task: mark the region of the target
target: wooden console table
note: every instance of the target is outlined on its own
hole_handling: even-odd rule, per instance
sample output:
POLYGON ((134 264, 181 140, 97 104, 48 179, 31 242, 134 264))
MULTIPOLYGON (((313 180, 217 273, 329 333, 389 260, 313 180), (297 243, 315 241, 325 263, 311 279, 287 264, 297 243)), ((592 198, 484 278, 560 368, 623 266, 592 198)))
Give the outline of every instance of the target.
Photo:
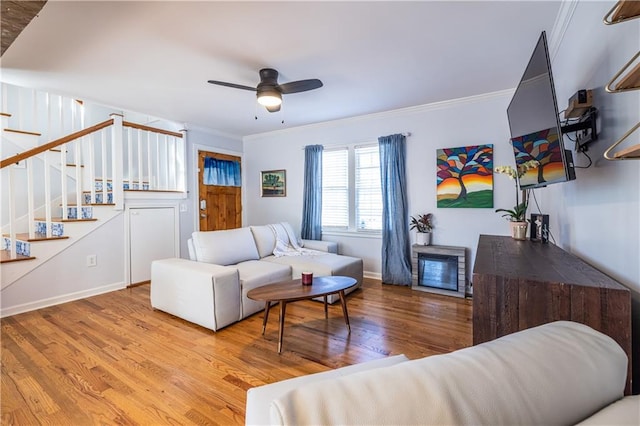
POLYGON ((557 320, 569 320, 585 324, 613 338, 625 351, 629 359, 627 382, 624 394, 631 394, 631 295, 628 289, 580 259, 554 245, 528 241, 517 241, 509 237, 481 235, 479 240, 473 274, 474 295, 473 300, 473 345, 483 343, 514 332, 557 320))

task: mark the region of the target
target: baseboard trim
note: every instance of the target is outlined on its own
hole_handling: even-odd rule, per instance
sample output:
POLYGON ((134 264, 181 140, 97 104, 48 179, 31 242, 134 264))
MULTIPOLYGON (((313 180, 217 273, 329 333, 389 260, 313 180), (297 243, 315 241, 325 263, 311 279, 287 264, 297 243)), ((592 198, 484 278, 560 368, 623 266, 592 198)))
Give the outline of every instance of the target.
POLYGON ((122 282, 118 282, 104 286, 98 287, 83 291, 63 295, 27 303, 10 307, 4 308, 0 310, 0 318, 4 318, 10 316, 64 303, 102 294, 126 288, 126 283, 122 282))
POLYGON ((364 271, 363 274, 364 277, 367 278, 379 280, 381 280, 381 273, 376 272, 364 271))

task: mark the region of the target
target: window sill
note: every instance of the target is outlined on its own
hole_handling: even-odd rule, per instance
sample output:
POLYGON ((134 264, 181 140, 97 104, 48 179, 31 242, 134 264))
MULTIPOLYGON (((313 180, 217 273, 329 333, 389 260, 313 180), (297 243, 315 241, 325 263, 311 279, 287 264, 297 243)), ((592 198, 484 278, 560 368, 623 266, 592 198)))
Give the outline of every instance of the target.
POLYGON ((321 235, 332 236, 338 236, 356 238, 381 239, 381 231, 362 231, 340 230, 323 230, 321 235))

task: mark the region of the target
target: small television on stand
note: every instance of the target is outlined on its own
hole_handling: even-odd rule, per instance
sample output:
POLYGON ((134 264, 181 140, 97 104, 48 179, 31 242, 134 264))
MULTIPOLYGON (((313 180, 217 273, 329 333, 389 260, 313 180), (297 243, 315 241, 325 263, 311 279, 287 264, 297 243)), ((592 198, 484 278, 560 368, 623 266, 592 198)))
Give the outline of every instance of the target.
POLYGON ((520 190, 542 187, 555 183, 573 180, 576 176, 571 151, 564 148, 563 133, 574 132, 586 126, 591 126, 592 122, 562 127, 560 122, 548 48, 545 31, 540 36, 526 68, 507 109, 507 113, 511 135, 511 141, 517 166, 531 160, 538 160, 538 167, 527 171, 520 179, 520 190))

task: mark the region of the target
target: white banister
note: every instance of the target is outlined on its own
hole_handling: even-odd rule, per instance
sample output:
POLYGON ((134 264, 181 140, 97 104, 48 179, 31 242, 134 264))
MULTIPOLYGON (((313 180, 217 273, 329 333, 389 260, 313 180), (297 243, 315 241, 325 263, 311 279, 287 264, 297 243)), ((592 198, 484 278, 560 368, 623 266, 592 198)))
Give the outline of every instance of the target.
MULTIPOLYGON (((108 180, 107 157, 107 146, 106 135, 107 129, 104 129, 101 134, 101 170, 102 192, 102 202, 107 204, 108 200, 108 191, 107 184, 108 180)), ((90 182, 91 188, 91 196, 92 202, 96 202, 95 195, 95 181, 90 182)))
MULTIPOLYGON (((24 130, 42 133, 38 145, 47 144, 30 152, 26 151, 14 159, 26 165, 26 169, 16 168, 3 159, 3 178, 8 177, 9 190, 2 194, 2 203, 8 203, 8 222, 2 224, 12 241, 12 254, 16 253, 15 235, 28 231, 30 238, 39 237, 35 219, 44 216, 47 238, 57 234, 52 221, 61 214, 63 219, 69 219, 69 206, 75 203, 78 218, 82 218, 82 206, 97 204, 99 196, 104 204, 113 203, 116 210, 123 210, 125 198, 123 179, 132 188, 144 189, 146 184, 152 190, 186 191, 186 131, 175 132, 139 124, 125 122, 121 114, 112 114, 113 123, 85 123, 85 119, 90 120, 93 110, 90 106, 69 97, 0 83, 0 111, 12 114, 13 118, 3 118, 3 123, 10 121, 11 127, 18 128, 18 119, 24 130), (85 129, 86 124, 90 126, 86 132, 73 133, 85 129), (96 187, 96 182, 102 183, 101 187, 96 187), (70 171, 73 163, 75 172, 70 171)), ((141 194, 128 193, 126 198, 145 197, 141 194)), ((166 196, 176 198, 175 193, 166 196)))
POLYGON ((15 204, 16 200, 14 188, 14 172, 15 166, 9 166, 9 176, 8 180, 9 185, 8 189, 9 203, 9 236, 11 243, 10 248, 10 258, 14 260, 17 256, 16 226, 16 211, 15 204))
POLYGON ((28 232, 29 238, 35 238, 35 219, 34 214, 35 210, 34 197, 34 186, 33 163, 33 159, 32 157, 25 160, 27 176, 27 192, 28 232))
POLYGON ((74 153, 75 175, 76 215, 76 219, 81 219, 82 217, 81 211, 83 203, 82 196, 82 167, 83 163, 82 150, 82 144, 85 140, 84 137, 74 141, 74 153))
MULTIPOLYGON (((61 183, 61 196, 62 218, 64 220, 68 219, 68 215, 67 182, 67 166, 66 155, 68 144, 60 145, 60 157, 61 165, 60 163, 61 183)), ((47 223, 47 229, 52 225, 47 223)))
POLYGON ((47 239, 52 237, 52 229, 51 225, 52 221, 52 206, 53 200, 51 194, 51 167, 48 153, 45 152, 43 156, 44 158, 44 187, 45 209, 46 235, 47 239))
MULTIPOLYGON (((91 194, 89 202, 85 204, 91 204, 95 203, 95 184, 91 184, 96 181, 95 162, 95 140, 94 135, 88 135, 87 157, 85 175, 90 186, 93 188, 91 194)), ((82 201, 85 205, 84 196, 84 192, 82 193, 82 201)), ((101 132, 105 131, 103 129, 101 132)), ((84 191, 84 186, 82 189, 84 191)))

